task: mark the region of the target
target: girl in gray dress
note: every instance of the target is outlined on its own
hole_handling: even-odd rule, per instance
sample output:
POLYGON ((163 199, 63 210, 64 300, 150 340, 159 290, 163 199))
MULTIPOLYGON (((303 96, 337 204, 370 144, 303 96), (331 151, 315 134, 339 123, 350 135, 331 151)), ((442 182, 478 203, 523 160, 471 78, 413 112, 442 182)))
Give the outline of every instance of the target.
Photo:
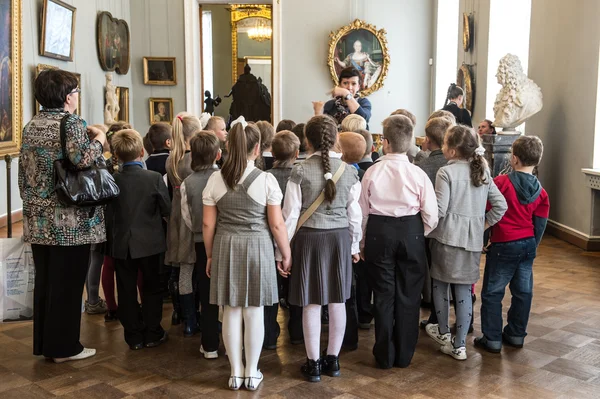
POLYGON ((483 231, 498 222, 506 212, 507 206, 505 199, 492 180, 487 164, 483 156, 484 151, 474 130, 463 125, 459 125, 450 128, 445 135, 442 150, 449 164, 439 169, 436 178, 435 186, 438 205, 439 222, 437 228, 429 235, 431 239, 431 276, 433 283, 433 297, 439 324, 427 324, 426 329, 427 334, 441 345, 441 351, 458 360, 466 360, 466 338, 472 314, 471 286, 479 280, 481 251, 483 247, 483 231), (449 314, 449 287, 452 283, 455 288, 455 303, 457 331, 455 337, 451 338, 448 320, 449 314), (486 203, 492 206, 486 214, 486 203))
POLYGON ((210 292, 210 303, 224 307, 223 322, 223 339, 231 366, 230 389, 237 390, 243 385, 250 390, 256 390, 263 379, 263 375, 257 367, 264 339, 264 306, 270 306, 278 302, 273 237, 283 255, 282 263, 277 266, 284 276, 290 268, 290 248, 280 206, 283 195, 274 176, 263 172, 255 167, 254 162, 260 154, 260 132, 254 124, 248 125, 244 122, 239 122, 231 130, 228 137, 229 155, 221 171, 210 176, 203 194, 203 233, 207 259, 206 272, 211 279, 210 292), (242 360, 242 346, 245 352, 246 366, 242 360))

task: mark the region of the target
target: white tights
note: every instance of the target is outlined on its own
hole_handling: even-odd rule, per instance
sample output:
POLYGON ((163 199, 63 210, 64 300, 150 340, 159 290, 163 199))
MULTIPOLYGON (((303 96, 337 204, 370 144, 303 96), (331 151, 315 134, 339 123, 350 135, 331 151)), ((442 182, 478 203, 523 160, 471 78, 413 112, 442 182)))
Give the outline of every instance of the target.
POLYGON ((225 306, 223 316, 223 339, 231 367, 231 376, 240 377, 258 377, 257 367, 264 339, 264 311, 263 307, 235 307, 225 306), (246 366, 244 367, 242 356, 242 346, 244 347, 246 358, 246 366), (242 344, 242 332, 245 324, 244 338, 242 344))
MULTIPOLYGON (((304 306, 302 315, 303 329, 307 357, 311 360, 316 360, 320 358, 321 311, 321 305, 312 305, 304 306)), ((345 332, 346 322, 346 311, 344 303, 331 303, 328 305, 329 313, 329 337, 327 349, 327 354, 338 356, 341 348, 345 332)))

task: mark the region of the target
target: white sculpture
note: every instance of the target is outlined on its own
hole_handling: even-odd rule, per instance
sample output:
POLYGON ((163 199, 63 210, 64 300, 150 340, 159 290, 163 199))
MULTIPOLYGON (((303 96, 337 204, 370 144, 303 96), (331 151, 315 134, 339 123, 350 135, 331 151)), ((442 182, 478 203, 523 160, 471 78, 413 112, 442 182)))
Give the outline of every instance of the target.
POLYGON ((507 54, 500 61, 496 75, 498 82, 502 87, 496 98, 493 109, 495 118, 494 125, 498 127, 502 127, 504 131, 514 131, 514 128, 522 124, 529 118, 541 110, 543 105, 541 89, 530 79, 525 75, 520 61, 518 57, 512 54, 507 54))
POLYGON ((115 123, 117 120, 120 109, 119 104, 119 100, 116 94, 116 88, 112 82, 112 74, 108 73, 104 76, 106 76, 106 103, 104 113, 104 124, 109 125, 115 123))

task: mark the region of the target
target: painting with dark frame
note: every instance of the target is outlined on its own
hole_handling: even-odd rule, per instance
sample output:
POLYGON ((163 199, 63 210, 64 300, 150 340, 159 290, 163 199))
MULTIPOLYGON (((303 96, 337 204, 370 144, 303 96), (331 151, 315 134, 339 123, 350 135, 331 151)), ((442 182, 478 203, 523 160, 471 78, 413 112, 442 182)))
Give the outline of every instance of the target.
POLYGON ((42 21, 39 51, 40 55, 66 61, 73 61, 74 55, 74 46, 76 14, 76 8, 68 4, 58 0, 44 0, 42 15, 42 21))
POLYGON ((104 71, 114 71, 118 74, 124 75, 128 73, 130 62, 130 34, 128 25, 126 21, 114 18, 110 12, 102 12, 98 15, 97 22, 97 47, 98 55, 101 66, 104 71))
POLYGON ((0 0, 0 7, 0 124, 0 156, 19 154, 21 143, 22 117, 21 64, 21 0, 0 0))
POLYGON ((177 85, 176 62, 175 57, 143 57, 144 79, 144 84, 151 85, 177 85))

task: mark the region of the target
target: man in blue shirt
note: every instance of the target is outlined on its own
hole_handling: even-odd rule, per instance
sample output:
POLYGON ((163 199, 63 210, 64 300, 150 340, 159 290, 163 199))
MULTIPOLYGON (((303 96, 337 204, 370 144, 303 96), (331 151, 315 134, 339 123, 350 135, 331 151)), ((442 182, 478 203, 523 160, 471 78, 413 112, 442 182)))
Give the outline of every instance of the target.
POLYGON ((333 99, 326 102, 323 109, 324 113, 332 116, 340 123, 348 114, 356 114, 362 116, 366 121, 368 125, 371 115, 371 102, 366 98, 357 96, 360 89, 359 79, 360 81, 360 72, 353 67, 349 67, 342 70, 339 80, 339 86, 335 87, 332 92, 333 99))

